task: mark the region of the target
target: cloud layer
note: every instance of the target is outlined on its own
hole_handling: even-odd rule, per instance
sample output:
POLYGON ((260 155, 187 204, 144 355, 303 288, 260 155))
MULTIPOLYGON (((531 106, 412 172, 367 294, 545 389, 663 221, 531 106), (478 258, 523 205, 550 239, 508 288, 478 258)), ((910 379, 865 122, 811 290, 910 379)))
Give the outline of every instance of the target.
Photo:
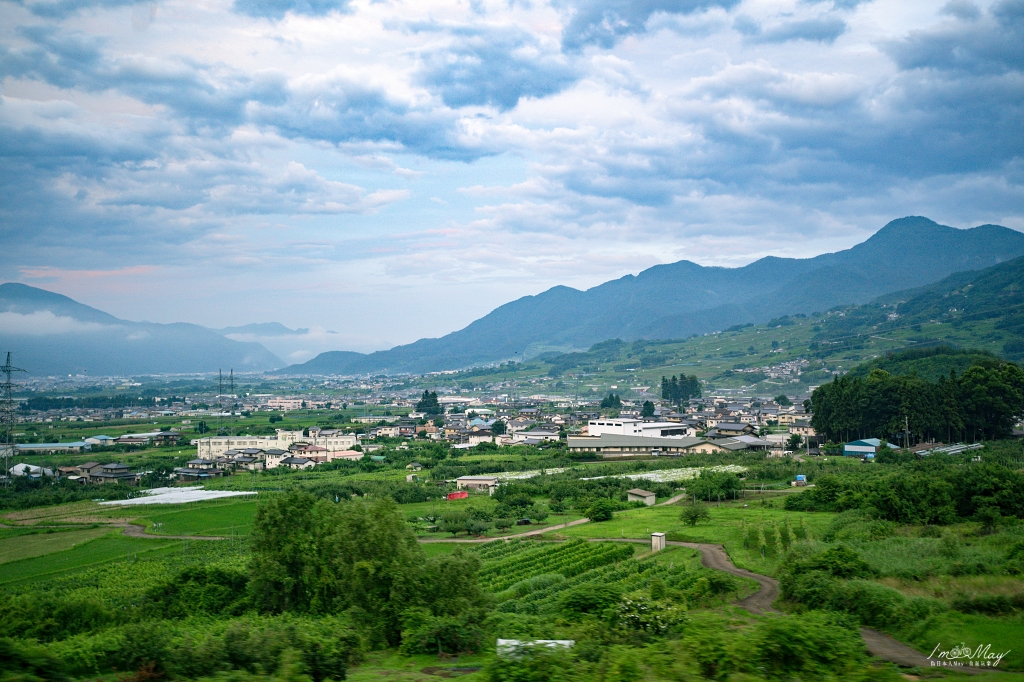
POLYGON ((561 283, 582 287, 680 257, 734 266, 767 254, 806 255, 851 246, 894 217, 920 213, 960 227, 994 221, 1024 230, 1024 0, 921 2, 782 0, 558 0, 534 1, 216 0, 210 3, 103 0, 0 0, 0 225, 7 254, 0 277, 53 288, 124 317, 192 321, 219 327, 265 319, 340 333, 310 339, 310 345, 369 350, 453 330, 501 303, 561 283), (110 270, 119 276, 82 278, 73 273, 110 270), (142 286, 146 296, 123 295, 142 286))

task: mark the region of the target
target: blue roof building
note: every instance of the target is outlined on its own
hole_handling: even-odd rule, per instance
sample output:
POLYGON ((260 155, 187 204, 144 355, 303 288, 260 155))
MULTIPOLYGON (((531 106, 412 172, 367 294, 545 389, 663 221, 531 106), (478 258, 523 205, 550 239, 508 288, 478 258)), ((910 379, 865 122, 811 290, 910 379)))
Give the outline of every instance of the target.
POLYGON ((877 453, 882 444, 881 440, 874 438, 863 439, 850 442, 844 445, 843 456, 853 456, 873 459, 877 453))

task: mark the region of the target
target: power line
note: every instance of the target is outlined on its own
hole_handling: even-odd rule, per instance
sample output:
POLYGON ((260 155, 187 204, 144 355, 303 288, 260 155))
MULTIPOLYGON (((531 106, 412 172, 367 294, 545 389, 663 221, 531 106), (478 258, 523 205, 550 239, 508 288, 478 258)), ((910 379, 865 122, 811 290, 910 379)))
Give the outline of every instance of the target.
POLYGON ((25 372, 26 370, 11 366, 11 353, 8 351, 6 362, 0 369, 5 375, 2 393, 0 397, 0 416, 3 431, 0 447, 3 451, 4 469, 6 474, 5 485, 11 485, 10 459, 15 449, 14 437, 15 419, 15 408, 12 395, 12 372, 25 372))

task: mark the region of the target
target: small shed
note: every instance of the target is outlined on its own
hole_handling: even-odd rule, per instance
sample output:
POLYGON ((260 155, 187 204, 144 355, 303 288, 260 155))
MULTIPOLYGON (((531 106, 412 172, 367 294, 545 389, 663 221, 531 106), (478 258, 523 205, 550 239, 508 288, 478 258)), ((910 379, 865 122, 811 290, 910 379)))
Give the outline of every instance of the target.
POLYGON ((651 551, 656 552, 664 550, 666 547, 666 534, 661 532, 656 532, 651 534, 651 551))
POLYGON ((656 499, 655 493, 641 489, 632 489, 627 492, 627 498, 629 502, 638 501, 642 502, 648 506, 654 506, 656 499))
POLYGON ((793 486, 806 486, 807 482, 806 475, 801 474, 797 474, 795 479, 792 483, 793 486))

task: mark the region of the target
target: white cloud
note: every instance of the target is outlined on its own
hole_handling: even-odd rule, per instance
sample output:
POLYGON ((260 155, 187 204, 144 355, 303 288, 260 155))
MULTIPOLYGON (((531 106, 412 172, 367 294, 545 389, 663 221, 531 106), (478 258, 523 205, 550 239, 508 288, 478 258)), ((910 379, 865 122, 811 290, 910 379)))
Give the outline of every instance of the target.
POLYGON ((611 0, 512 3, 496 0, 246 2, 167 0, 148 13, 119 0, 0 1, 0 194, 5 253, 0 278, 43 267, 74 270, 84 262, 159 266, 132 281, 146 296, 124 296, 124 282, 75 281, 63 293, 89 297, 126 318, 184 319, 222 327, 225 310, 237 325, 265 317, 269 300, 287 324, 341 331, 272 350, 282 357, 332 348, 368 349, 449 331, 507 300, 561 283, 584 287, 660 262, 685 258, 735 266, 769 253, 802 256, 850 246, 892 218, 916 213, 961 226, 990 222, 1024 226, 1024 136, 1019 125, 1024 78, 1018 3, 1002 0, 985 3, 742 1, 679 3, 611 0), (438 313, 438 303, 451 295, 461 302, 438 313))
POLYGON ((106 332, 116 328, 114 326, 82 321, 66 316, 59 316, 47 310, 24 314, 13 312, 0 312, 0 329, 4 334, 15 335, 39 336, 106 332))

